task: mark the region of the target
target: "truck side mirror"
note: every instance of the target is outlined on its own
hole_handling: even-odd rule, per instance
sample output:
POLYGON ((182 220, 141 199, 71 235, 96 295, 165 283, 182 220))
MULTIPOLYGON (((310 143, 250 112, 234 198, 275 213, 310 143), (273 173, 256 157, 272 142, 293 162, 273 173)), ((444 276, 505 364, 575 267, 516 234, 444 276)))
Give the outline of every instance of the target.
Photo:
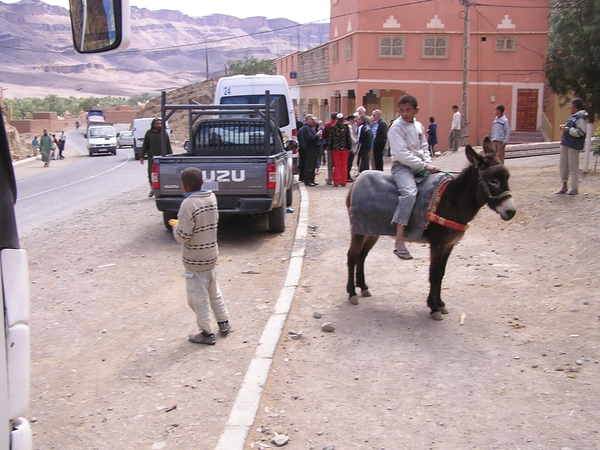
POLYGON ((84 54, 122 50, 128 47, 130 39, 130 9, 129 0, 110 0, 106 1, 88 0, 69 0, 73 42, 76 52, 84 54))
POLYGON ((189 147, 189 141, 185 141, 183 148, 187 151, 189 147))

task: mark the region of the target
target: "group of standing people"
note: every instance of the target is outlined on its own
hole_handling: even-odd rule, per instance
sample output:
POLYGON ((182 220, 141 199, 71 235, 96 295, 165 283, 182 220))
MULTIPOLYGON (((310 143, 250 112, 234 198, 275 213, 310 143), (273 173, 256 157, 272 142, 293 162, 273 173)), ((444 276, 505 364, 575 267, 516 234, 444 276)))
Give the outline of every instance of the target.
POLYGON ((383 157, 387 142, 388 125, 382 119, 380 110, 374 110, 370 119, 366 114, 366 109, 360 106, 355 113, 345 117, 343 113, 335 112, 331 114, 331 120, 319 128, 317 119, 311 114, 305 115, 303 124, 298 124, 299 158, 298 170, 299 180, 304 182, 306 186, 316 186, 315 173, 321 153, 320 144, 324 150, 327 167, 327 174, 326 183, 335 187, 342 186, 354 181, 351 174, 352 168, 356 159, 359 172, 370 169, 383 171, 383 157))
POLYGON ((38 148, 45 167, 49 167, 50 161, 53 159, 64 159, 63 153, 66 143, 66 136, 63 130, 57 139, 56 134, 49 134, 45 128, 39 141, 36 135, 32 141, 32 146, 34 150, 34 154, 37 155, 38 148))

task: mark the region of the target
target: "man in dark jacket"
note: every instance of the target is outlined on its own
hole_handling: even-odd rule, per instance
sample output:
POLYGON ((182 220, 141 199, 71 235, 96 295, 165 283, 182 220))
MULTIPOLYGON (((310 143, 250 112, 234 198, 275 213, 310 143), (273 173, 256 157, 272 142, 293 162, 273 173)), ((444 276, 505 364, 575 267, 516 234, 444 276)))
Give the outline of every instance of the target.
MULTIPOLYGON (((327 147, 326 143, 327 157, 327 175, 326 182, 328 185, 332 185, 333 175, 333 159, 331 155, 331 149, 327 147)), ((331 128, 336 124, 338 112, 333 112, 331 115, 331 120, 324 125, 323 135, 322 139, 327 143, 329 139, 329 135, 331 128)))
POLYGON ((304 124, 297 134, 298 135, 299 151, 302 159, 301 168, 302 172, 300 175, 301 179, 305 184, 307 186, 315 186, 319 183, 315 183, 315 175, 316 163, 320 148, 319 147, 322 135, 322 131, 315 132, 315 117, 311 114, 307 114, 304 119, 304 124))
POLYGON ((373 140, 371 131, 368 125, 368 117, 364 114, 360 114, 357 119, 358 128, 357 133, 357 152, 359 171, 369 170, 369 152, 371 152, 373 140))
POLYGON ((374 123, 371 129, 373 136, 373 156, 375 164, 375 170, 384 171, 383 156, 384 151, 387 141, 387 137, 388 125, 381 119, 381 110, 375 109, 372 114, 374 123))
MULTIPOLYGON (((158 156, 162 156, 161 137, 162 119, 156 117, 151 123, 150 129, 146 132, 140 153, 140 162, 143 166, 146 153, 148 157, 148 178, 151 189, 148 196, 150 197, 154 196, 154 192, 152 188, 152 182, 151 178, 153 158, 158 156)), ((166 154, 172 154, 172 151, 169 137, 167 133, 166 138, 166 154)))

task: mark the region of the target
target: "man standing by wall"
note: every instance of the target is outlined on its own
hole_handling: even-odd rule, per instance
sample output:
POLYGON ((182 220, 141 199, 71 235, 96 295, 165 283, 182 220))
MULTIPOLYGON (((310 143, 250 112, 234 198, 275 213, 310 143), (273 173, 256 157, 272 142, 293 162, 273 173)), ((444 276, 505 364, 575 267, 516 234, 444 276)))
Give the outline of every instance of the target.
POLYGON ((373 136, 373 154, 375 165, 375 170, 383 171, 383 155, 387 140, 387 134, 388 128, 386 123, 381 119, 381 110, 377 109, 372 112, 372 114, 374 123, 371 129, 373 136))
POLYGON ((505 155, 505 147, 510 138, 510 125, 508 119, 504 113, 505 109, 503 105, 497 105, 495 109, 496 114, 491 131, 491 140, 498 157, 502 163, 504 163, 505 155))
MULTIPOLYGON (((154 197, 154 192, 152 188, 152 182, 151 175, 152 171, 153 157, 162 156, 161 143, 161 137, 162 119, 156 118, 152 121, 150 129, 146 132, 141 150, 140 151, 140 163, 144 165, 144 158, 147 153, 148 157, 148 178, 151 189, 148 197, 154 197)), ((172 154, 172 151, 169 137, 167 133, 166 140, 166 154, 172 154)))
POLYGON ((571 102, 570 106, 572 115, 569 118, 566 123, 560 126, 563 133, 561 141, 559 165, 559 173, 562 185, 557 194, 578 195, 578 189, 579 161, 581 151, 584 147, 587 127, 587 113, 583 108, 583 101, 579 98, 574 98, 571 102), (569 174, 571 177, 571 189, 568 191, 568 182, 569 174))
POLYGON ((459 146, 460 135, 461 127, 461 114, 458 109, 458 105, 452 105, 453 114, 451 126, 451 132, 449 138, 449 150, 453 151, 457 151, 459 146))

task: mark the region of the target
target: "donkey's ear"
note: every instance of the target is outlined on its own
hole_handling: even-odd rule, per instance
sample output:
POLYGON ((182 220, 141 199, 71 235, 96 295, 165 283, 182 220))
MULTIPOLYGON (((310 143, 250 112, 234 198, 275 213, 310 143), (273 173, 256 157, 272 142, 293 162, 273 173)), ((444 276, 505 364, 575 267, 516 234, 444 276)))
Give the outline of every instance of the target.
POLYGON ((465 151, 467 158, 471 164, 477 167, 479 166, 483 166, 485 164, 485 160, 484 156, 475 151, 471 146, 467 144, 465 148, 465 151))
POLYGON ((485 136, 483 143, 483 148, 485 157, 486 156, 493 157, 497 156, 497 153, 493 146, 493 145, 489 136, 485 136))

